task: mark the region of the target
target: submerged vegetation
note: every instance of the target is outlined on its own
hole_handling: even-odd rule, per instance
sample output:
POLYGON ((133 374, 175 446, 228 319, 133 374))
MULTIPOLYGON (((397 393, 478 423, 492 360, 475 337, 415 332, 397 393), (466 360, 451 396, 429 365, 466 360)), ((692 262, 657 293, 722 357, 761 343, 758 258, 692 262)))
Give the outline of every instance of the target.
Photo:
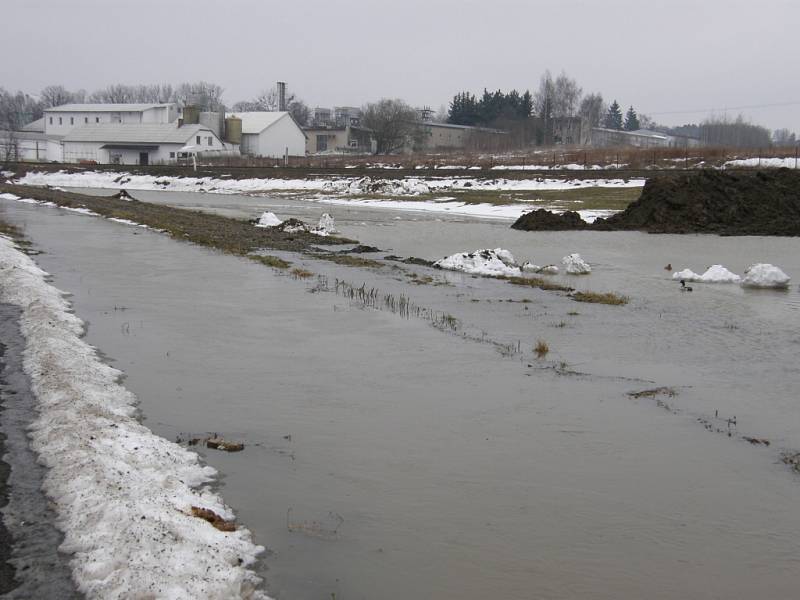
POLYGON ((276 269, 287 269, 291 266, 291 262, 289 262, 278 257, 270 255, 251 255, 250 259, 276 269))

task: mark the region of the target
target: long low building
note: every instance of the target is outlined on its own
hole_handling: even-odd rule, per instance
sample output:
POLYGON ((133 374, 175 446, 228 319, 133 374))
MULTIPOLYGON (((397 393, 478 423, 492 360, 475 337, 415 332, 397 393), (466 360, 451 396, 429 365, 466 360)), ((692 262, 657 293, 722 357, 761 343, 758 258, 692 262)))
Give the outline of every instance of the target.
POLYGON ((143 165, 174 162, 181 158, 187 158, 192 155, 213 153, 222 154, 236 153, 235 149, 223 143, 211 129, 203 125, 180 125, 176 123, 164 124, 110 124, 86 125, 72 129, 61 140, 62 161, 75 163, 86 162, 127 165, 143 165))

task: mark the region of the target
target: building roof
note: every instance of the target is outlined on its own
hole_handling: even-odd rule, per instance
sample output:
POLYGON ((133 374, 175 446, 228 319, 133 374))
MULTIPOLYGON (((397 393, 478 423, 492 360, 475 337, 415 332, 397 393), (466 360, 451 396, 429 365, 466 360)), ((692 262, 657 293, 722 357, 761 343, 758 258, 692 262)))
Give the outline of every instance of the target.
POLYGON ((45 128, 45 121, 44 117, 43 117, 21 127, 21 131, 28 132, 44 132, 45 128))
POLYGON ((55 136, 46 136, 43 132, 33 131, 16 131, 0 130, 0 136, 3 140, 16 139, 20 141, 44 141, 44 143, 55 136))
POLYGON ((214 134, 207 127, 195 124, 179 126, 175 123, 169 124, 111 124, 85 125, 74 128, 64 136, 63 142, 92 142, 133 144, 140 143, 163 143, 184 144, 199 133, 214 134))
POLYGON ((67 104, 45 109, 45 112, 139 112, 150 109, 166 107, 171 105, 171 103, 130 103, 128 104, 84 103, 82 104, 67 104))
POLYGON ((270 112, 240 112, 226 113, 226 117, 239 117, 242 121, 242 134, 259 134, 282 118, 291 114, 285 111, 272 111, 270 112))
POLYGON ((429 127, 443 128, 490 133, 500 133, 504 134, 508 132, 497 129, 475 126, 460 125, 430 121, 419 121, 418 124, 422 126, 429 127))
POLYGON ((642 129, 630 131, 596 127, 592 130, 595 131, 604 132, 619 135, 662 139, 667 140, 670 136, 661 132, 650 130, 642 129))

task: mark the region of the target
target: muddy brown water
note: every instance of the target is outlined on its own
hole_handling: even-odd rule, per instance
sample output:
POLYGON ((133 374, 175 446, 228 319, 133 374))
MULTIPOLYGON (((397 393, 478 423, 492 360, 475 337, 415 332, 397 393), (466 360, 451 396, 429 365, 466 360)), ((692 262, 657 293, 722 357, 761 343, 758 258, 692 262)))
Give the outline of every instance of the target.
MULTIPOLYGON (((331 292, 319 291, 320 279, 296 280, 251 262, 171 240, 161 235, 91 217, 3 201, 0 209, 45 252, 36 258, 60 289, 71 292, 76 313, 89 323, 87 338, 126 374, 125 384, 138 396, 146 425, 169 439, 209 430, 248 444, 243 453, 204 452, 207 461, 221 471, 220 491, 269 552, 261 566, 269 593, 279 598, 531 598, 790 598, 800 582, 798 551, 800 481, 779 459, 781 449, 800 448, 800 421, 797 404, 798 292, 747 292, 735 286, 697 286, 691 296, 679 293, 662 268, 667 262, 700 270, 716 261, 739 273, 751 260, 773 262, 798 277, 798 241, 781 239, 650 236, 631 233, 530 234, 508 230, 507 224, 383 211, 332 209, 343 234, 397 253, 433 258, 460 250, 502 246, 521 257, 545 264, 577 250, 596 267, 586 279, 561 277, 581 288, 627 293, 632 302, 626 307, 584 306, 557 294, 414 267, 445 285, 413 285, 405 271, 352 269, 289 256, 332 282, 337 277, 410 298, 460 319, 459 332, 443 333, 423 320, 362 308, 331 292), (633 399, 626 393, 662 385, 675 387, 676 397, 633 399), (522 352, 503 357, 493 344, 459 338, 460 332, 511 345, 519 341, 522 352), (547 339, 552 354, 536 362, 530 349, 537 339, 547 339), (751 446, 742 435, 770 438, 771 447, 751 446), (707 419, 724 433, 708 432, 697 419, 707 419), (735 415, 738 423, 728 438, 726 419, 735 415)), ((249 198, 152 193, 167 202, 201 204, 232 213, 252 211, 249 198)), ((320 206, 277 198, 256 200, 282 217, 322 212, 320 206)))

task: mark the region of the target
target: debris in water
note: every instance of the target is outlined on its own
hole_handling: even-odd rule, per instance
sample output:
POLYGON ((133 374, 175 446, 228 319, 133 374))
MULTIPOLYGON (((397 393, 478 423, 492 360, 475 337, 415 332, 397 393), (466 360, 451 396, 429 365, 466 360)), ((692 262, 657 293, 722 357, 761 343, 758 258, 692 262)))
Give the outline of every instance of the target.
POLYGON ((238 452, 244 450, 244 444, 237 442, 230 442, 218 437, 205 439, 205 443, 208 448, 231 452, 238 452))
POLYGON ((195 506, 191 507, 192 516, 203 519, 208 522, 217 529, 224 532, 231 532, 236 531, 236 526, 234 521, 225 519, 213 511, 212 510, 195 506))

